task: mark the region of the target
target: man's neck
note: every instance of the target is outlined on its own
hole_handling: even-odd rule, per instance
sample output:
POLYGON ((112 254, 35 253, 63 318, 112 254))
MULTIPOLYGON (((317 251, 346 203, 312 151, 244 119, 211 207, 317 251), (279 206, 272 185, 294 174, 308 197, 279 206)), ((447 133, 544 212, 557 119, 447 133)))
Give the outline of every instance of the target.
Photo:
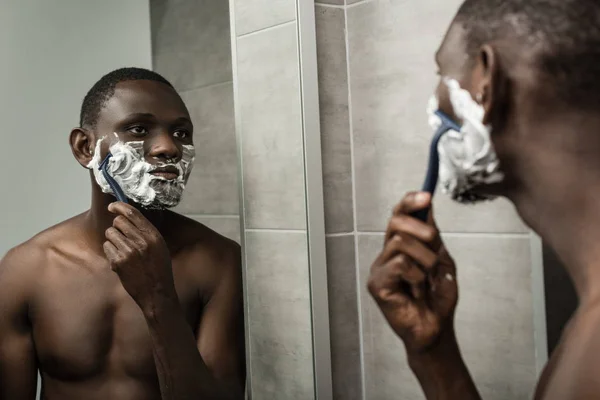
MULTIPOLYGON (((94 186, 92 190, 92 199, 91 206, 85 218, 86 226, 94 247, 98 247, 101 251, 103 244, 106 240, 105 233, 107 229, 113 226, 113 222, 116 215, 112 213, 108 210, 108 205, 118 200, 114 196, 102 192, 99 188, 94 186)), ((134 206, 139 209, 146 218, 164 235, 165 220, 167 211, 163 210, 153 210, 143 209, 135 205, 134 206)))
POLYGON ((519 213, 524 220, 558 255, 574 283, 581 303, 589 303, 600 299, 600 179, 577 168, 573 168, 572 173, 563 169, 557 174, 547 174, 545 181, 539 180, 521 193, 511 197, 519 213))

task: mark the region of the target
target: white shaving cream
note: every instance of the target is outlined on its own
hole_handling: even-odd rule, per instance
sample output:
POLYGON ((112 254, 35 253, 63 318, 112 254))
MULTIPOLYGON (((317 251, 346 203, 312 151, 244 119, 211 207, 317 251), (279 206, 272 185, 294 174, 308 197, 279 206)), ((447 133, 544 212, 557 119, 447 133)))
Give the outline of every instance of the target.
MULTIPOLYGON (((504 178, 490 135, 491 127, 483 125, 484 109, 481 105, 474 101, 469 92, 461 88, 456 80, 445 78, 444 83, 448 86, 450 100, 455 114, 462 121, 461 132, 450 130, 442 136, 438 146, 440 161, 439 178, 443 191, 459 202, 468 203, 493 199, 494 197, 474 193, 473 189, 481 185, 501 182, 504 178)), ((433 113, 439 108, 437 98, 433 97, 430 101, 428 107, 429 125, 435 130, 439 129, 442 123, 441 119, 433 113)))
MULTIPOLYGON (((169 162, 159 162, 152 164, 145 161, 143 141, 122 142, 118 141, 110 146, 109 150, 112 155, 108 162, 107 171, 120 186, 127 197, 140 205, 150 208, 168 208, 176 206, 179 202, 192 169, 195 156, 194 145, 183 145, 183 152, 181 160, 175 163, 169 162), (177 168, 178 174, 176 179, 169 180, 151 173, 159 168, 172 167, 177 168)), ((93 154, 93 157, 87 167, 93 170, 94 176, 96 181, 104 193, 114 194, 99 168, 101 161, 101 144, 107 137, 103 137, 97 141, 93 154)))

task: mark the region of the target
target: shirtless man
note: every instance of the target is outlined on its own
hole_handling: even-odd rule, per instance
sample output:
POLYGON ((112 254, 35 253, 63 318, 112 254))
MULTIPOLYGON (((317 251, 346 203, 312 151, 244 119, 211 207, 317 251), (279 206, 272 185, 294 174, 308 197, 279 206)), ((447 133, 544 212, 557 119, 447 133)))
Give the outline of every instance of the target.
MULTIPOLYGON (((460 201, 475 201, 504 195, 513 202, 521 218, 554 249, 566 266, 578 293, 580 304, 538 384, 535 399, 553 400, 600 399, 600 389, 600 113, 600 2, 595 0, 466 0, 451 25, 436 56, 441 81, 436 92, 439 109, 462 126, 460 135, 448 133, 448 139, 440 144, 441 174, 442 184, 460 201), (467 164, 455 163, 451 159, 476 161, 471 169, 467 164), (461 137, 479 138, 468 146, 461 142, 461 137), (470 157, 473 149, 481 149, 486 156, 470 157), (487 150, 483 144, 487 141, 494 144, 487 150)), ((455 265, 442 243, 431 212, 427 224, 410 216, 416 211, 430 207, 431 196, 426 193, 409 193, 396 208, 388 226, 383 250, 373 264, 368 285, 384 316, 405 345, 409 363, 428 399, 480 399, 479 394, 462 359, 454 331, 454 312, 458 296, 455 265)))
POLYGON ((75 158, 83 167, 92 168, 92 202, 88 211, 50 228, 8 252, 0 265, 0 400, 30 400, 35 398, 38 370, 42 379, 41 399, 128 400, 239 399, 243 397, 245 374, 242 290, 239 246, 198 223, 165 209, 178 203, 193 160, 192 122, 183 101, 169 83, 159 75, 143 69, 127 68, 111 72, 94 85, 83 101, 80 126, 70 133, 70 144, 75 158), (117 166, 119 159, 151 168, 136 175, 123 163, 112 172, 129 199, 129 204, 117 202, 98 173, 96 166, 110 148, 117 166))

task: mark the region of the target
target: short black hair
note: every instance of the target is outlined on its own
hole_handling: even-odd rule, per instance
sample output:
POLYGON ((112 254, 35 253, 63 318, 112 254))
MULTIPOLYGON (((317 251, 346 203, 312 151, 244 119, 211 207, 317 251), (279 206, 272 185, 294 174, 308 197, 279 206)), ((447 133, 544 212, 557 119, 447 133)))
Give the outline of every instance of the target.
POLYGON ((93 85, 84 98, 81 108, 80 115, 80 127, 95 128, 100 112, 106 103, 114 94, 116 85, 121 82, 139 80, 150 80, 163 83, 173 88, 173 85, 162 76, 155 72, 146 69, 133 67, 128 67, 115 70, 105 75, 93 85))
POLYGON ((514 39, 527 46, 520 51, 528 51, 535 56, 536 66, 552 86, 559 98, 569 104, 587 108, 600 106, 600 0, 466 0, 459 9, 456 19, 466 31, 467 50, 470 56, 474 57, 483 44, 502 39, 514 39))

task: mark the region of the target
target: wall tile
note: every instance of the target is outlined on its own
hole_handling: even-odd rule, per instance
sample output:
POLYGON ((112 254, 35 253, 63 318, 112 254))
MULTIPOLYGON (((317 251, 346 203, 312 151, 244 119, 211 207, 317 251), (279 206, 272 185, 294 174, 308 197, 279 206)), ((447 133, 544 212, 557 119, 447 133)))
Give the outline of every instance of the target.
MULTIPOLYGON (((530 242, 527 234, 520 237, 496 236, 466 236, 446 235, 445 241, 457 264, 461 296, 456 319, 457 333, 464 357, 481 392, 483 399, 530 399, 536 380, 533 335, 533 302, 531 292, 530 242)), ((396 392, 396 398, 418 398, 419 389, 406 364, 404 352, 399 339, 394 338, 376 306, 363 288, 363 312, 365 335, 365 358, 368 399, 384 399, 396 392)), ((361 285, 365 285, 371 263, 381 249, 382 235, 360 235, 359 242, 361 285)))
POLYGON ((232 80, 231 55, 231 41, 229 11, 228 1, 218 0, 151 0, 151 17, 153 60, 153 66, 154 70, 164 75, 179 91, 183 91, 232 80))
POLYGON ((306 233, 290 233, 255 231, 246 231, 247 287, 249 313, 250 363, 250 371, 252 378, 253 399, 280 399, 301 400, 314 398, 313 381, 311 319, 307 240, 306 233))
POLYGON ((356 273, 354 243, 354 234, 346 236, 327 238, 327 257, 330 327, 332 359, 333 387, 333 398, 337 400, 361 400, 362 386, 360 344, 360 331, 358 309, 357 277, 356 273))
POLYGON ((456 203, 448 196, 439 190, 436 195, 434 202, 435 212, 435 217, 440 228, 444 232, 500 233, 527 233, 529 230, 517 214, 513 204, 504 198, 500 198, 490 202, 471 205, 467 205, 456 203))
POLYGON ((293 23, 238 39, 238 96, 241 121, 243 178, 247 228, 296 229, 306 229, 303 147, 296 27, 293 23))
MULTIPOLYGON (((432 133, 427 124, 425 109, 427 102, 436 85, 434 54, 441 41, 452 16, 461 1, 453 0, 434 5, 429 2, 415 3, 380 1, 362 3, 347 10, 348 17, 353 132, 355 156, 355 177, 358 226, 360 231, 377 231, 383 229, 393 206, 407 191, 419 189, 425 174, 429 143, 432 133), (427 21, 426 29, 422 29, 423 21, 427 21), (417 41, 414 35, 416 31, 420 33, 417 41)), ((445 206, 438 208, 439 218, 445 228, 452 231, 475 232, 523 232, 524 228, 507 202, 495 202, 476 210, 476 214, 469 208, 449 205, 441 199, 445 206)))
POLYGON ((288 22, 296 20, 296 0, 235 0, 235 13, 236 33, 238 37, 253 32, 268 28, 288 22))
POLYGON ((240 221, 238 216, 231 217, 215 216, 200 216, 192 216, 193 219, 203 224, 209 228, 220 234, 240 244, 240 221))
POLYGON ((343 9, 326 7, 316 5, 317 46, 321 131, 326 233, 350 232, 354 230, 353 213, 352 175, 348 88, 345 31, 345 17, 343 9))
POLYGON ((517 237, 488 236, 484 237, 470 237, 447 235, 445 241, 457 264, 461 289, 461 298, 457 314, 457 334, 463 349, 463 354, 468 364, 484 398, 495 399, 531 399, 536 379, 533 327, 533 309, 530 244, 529 236, 517 237))
POLYGON ((192 214, 235 215, 239 214, 238 168, 233 97, 233 87, 231 83, 226 83, 221 85, 213 86, 182 93, 181 95, 189 110, 194 124, 194 141, 196 149, 196 156, 194 168, 191 174, 181 203, 175 210, 181 213, 192 214))

